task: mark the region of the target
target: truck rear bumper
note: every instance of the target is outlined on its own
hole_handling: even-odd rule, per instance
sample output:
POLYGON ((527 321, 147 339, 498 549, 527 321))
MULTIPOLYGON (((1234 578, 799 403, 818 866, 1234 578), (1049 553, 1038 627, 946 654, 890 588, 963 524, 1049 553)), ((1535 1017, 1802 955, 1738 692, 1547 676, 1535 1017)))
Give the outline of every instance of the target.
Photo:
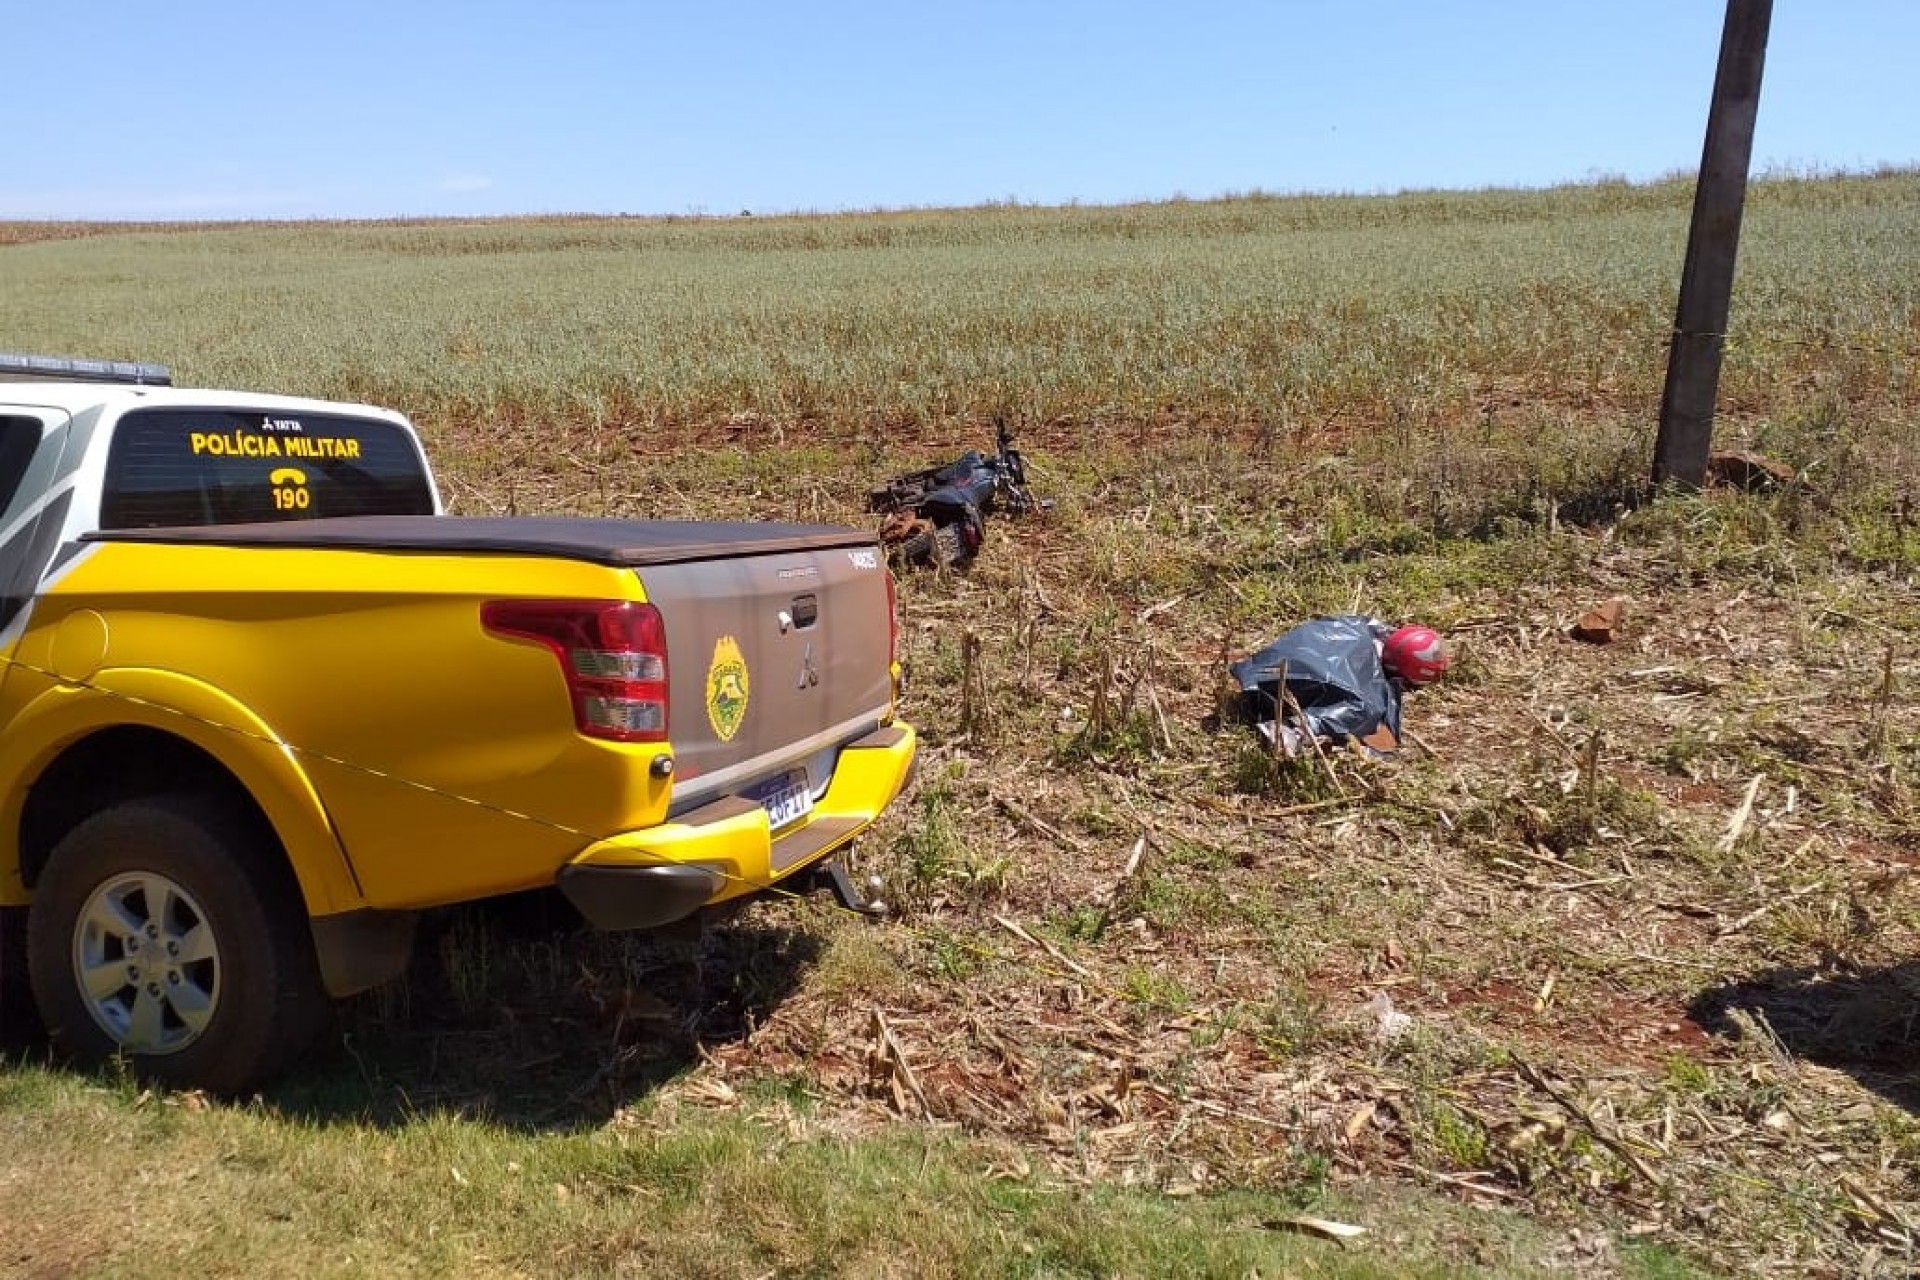
POLYGON ((561 869, 557 878, 558 888, 592 928, 603 930, 641 930, 669 924, 693 913, 712 900, 723 883, 719 875, 702 867, 671 865, 641 866, 607 866, 575 863, 561 869))
POLYGON ((654 928, 684 918, 702 907, 766 890, 830 856, 866 830, 909 782, 918 741, 912 727, 897 723, 868 734, 841 749, 829 787, 806 818, 774 833, 764 807, 741 796, 724 797, 665 824, 595 842, 559 871, 556 884, 593 927, 610 930, 654 928))

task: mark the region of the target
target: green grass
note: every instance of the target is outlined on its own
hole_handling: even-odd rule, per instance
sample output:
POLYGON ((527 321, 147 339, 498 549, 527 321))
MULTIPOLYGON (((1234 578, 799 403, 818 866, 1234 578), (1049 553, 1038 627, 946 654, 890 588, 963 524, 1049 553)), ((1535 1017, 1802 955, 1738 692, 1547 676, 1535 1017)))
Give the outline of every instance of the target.
POLYGON ((13 1274, 141 1275, 157 1270, 209 1275, 668 1275, 1229 1276, 1308 1273, 1347 1278, 1457 1274, 1448 1262, 1408 1265, 1396 1243, 1443 1239, 1516 1264, 1506 1273, 1547 1275, 1548 1235, 1513 1215, 1486 1216, 1415 1195, 1384 1205, 1329 1192, 1223 1191, 1173 1198, 1113 1187, 1068 1186, 1009 1166, 994 1145, 893 1126, 848 1141, 781 1101, 723 1111, 642 1105, 595 1132, 529 1134, 431 1112, 388 1127, 349 1120, 299 1120, 265 1105, 226 1109, 16 1066, 0 1078, 0 1133, 8 1150, 9 1209, 0 1239, 13 1274), (1373 1226, 1363 1244, 1345 1247, 1286 1229, 1283 1221, 1300 1215, 1366 1218, 1373 1226))
MULTIPOLYGON (((402 406, 436 431, 477 419, 573 430, 618 429, 622 448, 670 447, 675 430, 738 416, 827 424, 843 438, 945 429, 995 413, 1098 430, 1165 421, 1250 425, 1280 440, 1359 421, 1398 447, 1445 423, 1465 437, 1528 407, 1507 403, 1517 387, 1545 388, 1561 403, 1644 394, 1658 382, 1691 190, 1681 182, 1641 187, 1168 204, 1109 209, 1006 209, 813 218, 213 226, 187 234, 156 228, 12 244, 0 327, 14 344, 164 360, 194 381, 373 399, 402 406)), ((1731 400, 1777 395, 1817 358, 1829 375, 1797 398, 1796 414, 1816 419, 1862 389, 1908 378, 1909 281, 1920 274, 1914 174, 1757 184, 1742 245, 1741 292, 1726 377, 1731 400)))

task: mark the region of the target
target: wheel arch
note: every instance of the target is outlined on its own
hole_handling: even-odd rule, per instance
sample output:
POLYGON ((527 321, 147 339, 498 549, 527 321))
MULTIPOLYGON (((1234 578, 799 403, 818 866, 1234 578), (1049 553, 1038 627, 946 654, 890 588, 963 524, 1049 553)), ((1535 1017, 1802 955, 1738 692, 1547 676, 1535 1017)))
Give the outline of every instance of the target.
POLYGON ((102 679, 86 690, 52 688, 23 710, 0 741, 0 777, 20 780, 8 793, 0 829, 14 832, 18 896, 24 902, 56 842, 86 816, 116 802, 171 791, 201 791, 227 796, 274 841, 267 853, 290 869, 310 916, 328 915, 364 906, 360 889, 320 798, 292 755, 244 708, 205 686, 168 673, 145 672, 168 688, 153 689, 154 679, 132 682, 138 691, 109 688, 102 679), (19 758, 26 742, 39 745, 31 757, 19 758))
POLYGON ((202 794, 218 798, 246 822, 269 834, 273 827, 254 798, 227 767, 195 744, 160 730, 142 726, 123 725, 97 731, 67 745, 32 782, 21 814, 19 842, 22 880, 29 889, 36 883, 59 839, 92 814, 132 799, 172 793, 202 794))

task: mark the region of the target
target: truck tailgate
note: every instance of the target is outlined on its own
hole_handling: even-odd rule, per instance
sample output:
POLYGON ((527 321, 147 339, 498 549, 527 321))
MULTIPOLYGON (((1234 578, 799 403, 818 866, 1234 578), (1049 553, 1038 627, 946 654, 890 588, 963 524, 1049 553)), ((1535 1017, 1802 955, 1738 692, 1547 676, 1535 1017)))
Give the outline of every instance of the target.
POLYGON ((880 725, 891 709, 891 617, 884 563, 869 541, 859 546, 800 548, 750 556, 638 569, 647 597, 660 607, 667 630, 671 700, 669 734, 676 756, 673 808, 676 813, 747 787, 780 818, 805 812, 806 803, 790 793, 801 786, 811 793, 826 785, 838 747, 880 725))

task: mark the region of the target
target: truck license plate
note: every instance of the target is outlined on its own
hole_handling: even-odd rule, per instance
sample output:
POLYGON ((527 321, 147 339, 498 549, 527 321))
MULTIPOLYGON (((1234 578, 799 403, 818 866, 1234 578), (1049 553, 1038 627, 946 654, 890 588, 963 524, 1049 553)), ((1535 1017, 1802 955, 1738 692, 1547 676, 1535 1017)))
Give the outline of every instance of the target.
POLYGON ((768 813, 770 826, 777 830, 806 816, 812 808, 813 799, 804 769, 795 771, 748 789, 747 795, 759 802, 768 813))

